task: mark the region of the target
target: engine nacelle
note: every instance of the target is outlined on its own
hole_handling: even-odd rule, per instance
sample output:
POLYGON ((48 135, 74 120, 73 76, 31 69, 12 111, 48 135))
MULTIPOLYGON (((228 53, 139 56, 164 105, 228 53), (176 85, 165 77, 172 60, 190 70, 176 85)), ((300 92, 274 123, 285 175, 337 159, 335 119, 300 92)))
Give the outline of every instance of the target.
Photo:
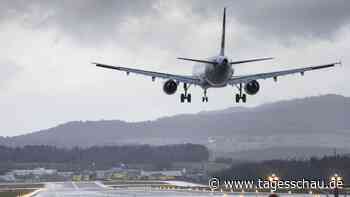
POLYGON ((253 80, 245 84, 244 89, 246 93, 250 95, 254 95, 257 94, 260 88, 260 86, 258 82, 259 81, 253 80))
POLYGON ((169 79, 171 80, 167 80, 164 84, 163 86, 163 90, 166 94, 170 95, 174 94, 177 90, 177 88, 178 84, 173 80, 169 79))

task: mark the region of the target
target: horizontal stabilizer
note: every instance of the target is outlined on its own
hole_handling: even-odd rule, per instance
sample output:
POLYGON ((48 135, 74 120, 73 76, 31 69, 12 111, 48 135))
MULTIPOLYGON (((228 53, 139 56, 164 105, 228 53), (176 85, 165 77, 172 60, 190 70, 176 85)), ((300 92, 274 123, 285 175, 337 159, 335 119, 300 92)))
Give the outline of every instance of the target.
POLYGON ((248 60, 236 61, 230 62, 231 65, 236 64, 248 63, 249 62, 262 61, 274 59, 275 58, 270 57, 269 58, 265 58, 253 59, 248 60))
POLYGON ((206 60, 193 59, 189 58, 183 58, 179 57, 181 58, 176 58, 179 59, 189 61, 197 62, 202 63, 213 64, 217 64, 217 62, 206 60))

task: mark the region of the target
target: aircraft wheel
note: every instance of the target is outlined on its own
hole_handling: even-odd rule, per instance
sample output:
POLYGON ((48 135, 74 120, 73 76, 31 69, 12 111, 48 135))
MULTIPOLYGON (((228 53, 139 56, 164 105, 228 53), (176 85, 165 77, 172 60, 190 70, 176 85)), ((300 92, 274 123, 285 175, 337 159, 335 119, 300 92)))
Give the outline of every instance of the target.
POLYGON ((181 94, 180 99, 181 103, 184 103, 185 99, 185 95, 183 94, 181 94))
POLYGON ((190 103, 191 103, 191 94, 188 94, 187 97, 187 102, 190 103))
POLYGON ((245 93, 244 95, 243 93, 242 98, 243 103, 246 103, 247 97, 245 93))
POLYGON ((237 93, 235 99, 236 97, 236 103, 239 103, 240 99, 240 95, 238 94, 237 93))

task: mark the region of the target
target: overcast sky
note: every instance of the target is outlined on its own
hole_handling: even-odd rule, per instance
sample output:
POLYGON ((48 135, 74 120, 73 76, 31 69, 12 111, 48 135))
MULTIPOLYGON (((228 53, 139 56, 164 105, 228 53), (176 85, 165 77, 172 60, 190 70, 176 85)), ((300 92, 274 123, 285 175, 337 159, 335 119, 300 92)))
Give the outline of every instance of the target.
POLYGON ((198 88, 191 89, 192 97, 192 104, 180 104, 179 99, 180 90, 173 96, 165 95, 162 90, 163 81, 159 80, 152 84, 150 78, 132 75, 128 77, 123 73, 94 67, 90 62, 99 62, 178 74, 191 74, 192 63, 179 61, 176 57, 208 57, 218 54, 219 48, 223 7, 227 6, 227 44, 226 54, 235 60, 272 56, 277 58, 273 61, 236 65, 236 74, 245 74, 271 71, 303 66, 328 63, 342 60, 344 66, 333 69, 309 72, 303 78, 298 75, 280 78, 278 84, 271 80, 261 81, 261 91, 255 96, 249 97, 246 106, 253 106, 274 101, 320 95, 332 93, 350 96, 349 76, 350 26, 350 2, 346 0, 289 0, 223 1, 199 0, 195 1, 181 0, 177 1, 111 0, 98 1, 88 0, 46 0, 2 0, 0 8, 0 114, 1 118, 0 136, 11 136, 51 127, 68 121, 79 120, 119 119, 127 121, 151 120, 160 117, 184 113, 194 113, 205 110, 221 109, 239 105, 234 103, 234 94, 236 90, 231 87, 208 90, 209 103, 201 104, 202 89, 198 88))

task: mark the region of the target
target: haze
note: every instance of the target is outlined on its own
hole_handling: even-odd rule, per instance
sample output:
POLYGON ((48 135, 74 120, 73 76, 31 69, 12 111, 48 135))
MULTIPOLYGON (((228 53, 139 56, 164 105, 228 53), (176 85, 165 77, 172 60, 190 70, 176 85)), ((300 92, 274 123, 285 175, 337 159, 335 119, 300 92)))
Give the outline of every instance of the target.
POLYGON ((306 65, 315 65, 342 60, 344 66, 328 71, 319 71, 308 73, 302 78, 298 75, 280 78, 277 84, 271 80, 261 81, 261 91, 257 96, 249 97, 247 106, 253 106, 272 101, 332 93, 350 96, 349 79, 350 69, 348 65, 350 46, 350 2, 342 0, 279 1, 275 0, 259 1, 131 1, 97 1, 89 0, 37 1, 3 0, 0 7, 0 99, 1 117, 0 136, 11 136, 50 127, 65 122, 75 120, 119 119, 129 121, 148 120, 170 115, 220 109, 239 105, 234 103, 235 89, 228 87, 224 89, 212 89, 208 91, 209 103, 201 103, 202 92, 200 88, 191 88, 193 104, 180 104, 178 95, 170 96, 163 94, 161 80, 152 83, 150 78, 142 77, 98 69, 90 63, 95 61, 144 69, 181 74, 191 74, 192 63, 175 60, 180 56, 201 58, 218 53, 221 27, 220 23, 223 6, 227 6, 227 55, 237 60, 255 57, 276 57, 275 61, 237 65, 236 73, 243 74, 272 71, 306 65))

